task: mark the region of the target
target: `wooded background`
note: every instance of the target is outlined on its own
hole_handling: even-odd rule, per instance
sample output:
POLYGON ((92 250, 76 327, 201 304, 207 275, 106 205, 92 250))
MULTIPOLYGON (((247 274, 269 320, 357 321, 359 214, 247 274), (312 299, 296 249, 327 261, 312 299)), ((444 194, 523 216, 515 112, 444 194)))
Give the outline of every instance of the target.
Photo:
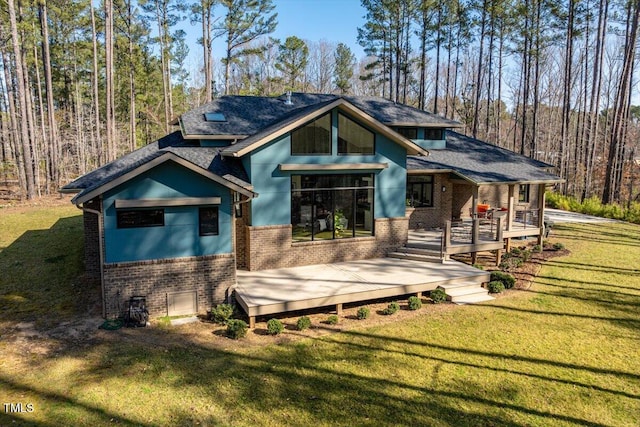
POLYGON ((636 78, 638 28, 640 0, 361 0, 366 13, 365 23, 358 31, 358 40, 367 57, 356 58, 346 43, 304 40, 292 35, 283 41, 270 37, 278 23, 272 0, 203 0, 196 2, 169 0, 105 0, 97 6, 89 0, 0 0, 0 189, 6 197, 30 199, 54 192, 72 179, 171 132, 173 117, 224 94, 279 95, 287 90, 381 96, 463 122, 467 134, 555 165, 566 182, 558 191, 582 199, 595 196, 606 202, 628 203, 640 198, 637 181, 640 170, 639 129, 640 107, 633 105, 639 95, 636 78), (199 52, 201 63, 189 70, 185 61, 190 50, 199 52), (186 30, 199 32, 198 45, 187 45, 186 30), (224 48, 214 52, 215 40, 222 40, 224 48))

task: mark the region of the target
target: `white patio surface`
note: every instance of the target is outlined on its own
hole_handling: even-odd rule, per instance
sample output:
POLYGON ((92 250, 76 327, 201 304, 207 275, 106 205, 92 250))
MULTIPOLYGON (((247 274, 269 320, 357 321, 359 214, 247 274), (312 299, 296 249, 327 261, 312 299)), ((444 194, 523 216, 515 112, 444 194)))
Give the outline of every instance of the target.
POLYGON ((456 261, 447 261, 442 264, 391 258, 379 258, 366 260, 257 271, 237 271, 236 299, 248 315, 252 324, 256 316, 335 305, 339 313, 343 303, 348 303, 409 294, 417 294, 435 289, 439 286, 463 283, 481 283, 488 280, 489 274, 478 269, 456 261))

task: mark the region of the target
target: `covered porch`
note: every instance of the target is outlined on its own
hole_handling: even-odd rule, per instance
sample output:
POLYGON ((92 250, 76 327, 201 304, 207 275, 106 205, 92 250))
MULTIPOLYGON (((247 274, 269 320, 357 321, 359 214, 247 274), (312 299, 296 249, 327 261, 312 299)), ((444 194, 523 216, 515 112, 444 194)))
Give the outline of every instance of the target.
POLYGON ((430 263, 406 259, 379 258, 366 260, 257 271, 237 271, 236 300, 249 317, 250 327, 254 327, 256 316, 260 316, 306 309, 332 306, 340 315, 343 304, 411 294, 419 295, 437 288, 474 284, 478 285, 489 280, 488 273, 465 264, 452 260, 441 263, 430 263))

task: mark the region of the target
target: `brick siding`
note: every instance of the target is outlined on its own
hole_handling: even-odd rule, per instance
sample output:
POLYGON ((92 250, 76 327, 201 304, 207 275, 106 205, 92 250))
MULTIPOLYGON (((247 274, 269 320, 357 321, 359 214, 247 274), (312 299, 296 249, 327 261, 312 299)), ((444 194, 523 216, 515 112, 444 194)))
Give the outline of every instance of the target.
POLYGON ((454 196, 454 190, 455 186, 448 180, 446 176, 434 174, 433 207, 424 207, 408 208, 407 212, 409 216, 409 229, 428 229, 436 227, 442 227, 445 221, 451 219, 452 215, 452 203, 454 196), (445 191, 441 191, 444 185, 445 191))
POLYGON ((306 242, 292 242, 292 225, 246 227, 247 239, 247 249, 249 256, 246 267, 250 270, 260 270, 357 260, 381 257, 405 244, 407 240, 408 218, 386 218, 375 220, 375 236, 306 242))
POLYGON ((224 302, 230 287, 234 286, 236 281, 235 268, 235 258, 233 254, 193 257, 135 262, 105 264, 103 281, 105 314, 106 319, 121 316, 128 307, 129 298, 133 296, 145 296, 147 307, 151 317, 167 316, 167 293, 194 290, 197 294, 198 313, 204 313, 216 304, 224 302))

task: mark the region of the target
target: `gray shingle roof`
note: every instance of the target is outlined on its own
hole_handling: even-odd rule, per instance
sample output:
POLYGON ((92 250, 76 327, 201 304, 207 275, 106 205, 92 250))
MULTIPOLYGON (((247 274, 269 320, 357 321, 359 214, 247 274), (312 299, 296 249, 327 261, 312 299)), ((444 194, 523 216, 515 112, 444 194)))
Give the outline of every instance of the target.
POLYGON ((81 192, 74 199, 78 198, 127 173, 167 153, 171 153, 201 168, 209 171, 247 190, 251 189, 247 175, 240 161, 236 159, 222 157, 220 153, 223 147, 200 147, 189 141, 183 139, 181 133, 177 131, 164 137, 157 141, 130 153, 106 165, 80 177, 62 188, 62 191, 72 192, 77 191, 81 192))
POLYGON ((468 179, 477 184, 534 182, 539 183, 554 183, 562 181, 559 177, 545 170, 553 167, 553 166, 496 146, 452 131, 448 131, 446 149, 430 150, 430 155, 426 157, 407 156, 407 170, 434 170, 451 171, 468 179))
POLYGON ((368 97, 346 96, 344 98, 352 104, 370 115, 380 122, 389 126, 397 125, 412 126, 429 126, 441 128, 453 128, 462 127, 461 123, 451 120, 442 117, 407 105, 393 102, 389 100, 377 97, 368 97))
POLYGON ((338 95, 324 94, 292 93, 292 105, 286 105, 286 96, 270 97, 224 96, 183 114, 180 118, 182 129, 185 135, 217 135, 250 136, 262 131, 266 128, 284 122, 294 115, 298 115, 302 111, 311 111, 338 99, 343 98, 385 125, 401 124, 418 126, 449 127, 460 127, 459 123, 415 108, 380 98, 348 96, 342 97, 338 95), (227 122, 206 122, 204 113, 223 113, 227 122))

